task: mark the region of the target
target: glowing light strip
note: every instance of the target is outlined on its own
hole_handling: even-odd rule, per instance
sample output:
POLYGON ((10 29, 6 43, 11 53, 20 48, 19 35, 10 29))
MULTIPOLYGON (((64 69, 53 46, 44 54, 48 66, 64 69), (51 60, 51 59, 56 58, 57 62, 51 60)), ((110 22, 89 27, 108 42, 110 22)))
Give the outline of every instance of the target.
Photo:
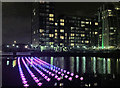
MULTIPOLYGON (((36 65, 45 72, 53 77, 54 76, 58 81, 62 79, 57 76, 59 75, 56 75, 48 70, 44 68, 35 62, 33 61, 29 58, 29 61, 30 59, 32 63, 36 65)), ((44 75, 45 80, 47 78, 43 73, 42 76, 44 75)), ((47 81, 50 81, 50 78, 48 78, 47 81)))
POLYGON ((18 57, 18 66, 20 77, 21 75, 22 82, 24 85, 22 86, 27 87, 30 85, 28 84, 27 83, 27 82, 23 72, 21 66, 20 61, 20 57, 18 57))
POLYGON ((35 77, 35 76, 28 66, 27 65, 22 56, 22 61, 26 68, 29 73, 33 79, 37 84, 39 86, 43 85, 42 84, 41 81, 40 83, 37 77, 35 77), (40 84, 41 84, 42 85, 40 85, 40 84))
POLYGON ((36 63, 32 62, 33 64, 31 64, 31 63, 25 56, 25 60, 26 59, 28 63, 32 65, 32 66, 43 78, 44 76, 44 80, 45 78, 49 83, 50 79, 50 78, 44 74, 43 76, 43 72, 38 69, 38 68, 33 65, 34 63, 35 64, 36 63))

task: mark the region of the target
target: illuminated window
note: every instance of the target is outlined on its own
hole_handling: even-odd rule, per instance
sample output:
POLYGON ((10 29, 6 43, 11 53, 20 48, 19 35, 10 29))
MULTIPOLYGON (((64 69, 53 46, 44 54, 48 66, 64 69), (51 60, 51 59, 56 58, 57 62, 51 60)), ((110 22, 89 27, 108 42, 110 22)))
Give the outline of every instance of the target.
POLYGON ((50 45, 53 45, 53 42, 49 42, 50 45))
POLYGON ((64 26, 64 23, 60 23, 61 26, 64 26))
POLYGON ((74 46, 74 43, 71 43, 71 46, 74 46))
POLYGON ((85 28, 85 30, 88 30, 88 28, 85 28))
POLYGON ((49 17, 54 17, 54 14, 49 14, 49 17))
POLYGON ((109 14, 108 16, 113 16, 113 14, 109 14))
POLYGON ((55 33, 55 36, 57 36, 57 33, 55 33))
POLYGON ((63 45, 63 43, 60 43, 60 45, 63 45))
POLYGON ((55 29, 55 32, 57 32, 57 29, 55 29))
POLYGON ((110 29, 115 29, 112 27, 110 27, 110 29))
POLYGON ((35 42, 35 39, 34 40, 35 42))
POLYGON ((35 30, 34 33, 35 35, 35 30))
POLYGON ((89 41, 85 41, 85 43, 89 43, 89 41))
POLYGON ((71 36, 74 36, 74 33, 71 33, 71 36))
POLYGON ((34 14, 33 12, 34 16, 36 15, 35 11, 34 14))
POLYGON ((60 19, 60 22, 64 22, 64 19, 60 19))
POLYGON ((91 26, 91 21, 90 24, 91 26))
POLYGON ((84 27, 86 25, 81 25, 81 27, 84 27))
POLYGON ((86 24, 89 24, 89 22, 86 22, 86 24))
POLYGON ((49 18, 49 21, 54 21, 54 18, 49 18))
POLYGON ((81 21, 81 23, 85 23, 85 21, 81 21))
POLYGON ((95 25, 98 25, 98 22, 95 22, 95 25))
POLYGON ((53 34, 49 34, 49 37, 53 37, 54 35, 53 34))
POLYGON ((65 33, 65 36, 67 36, 67 33, 65 33))
POLYGON ((60 36, 60 39, 64 39, 64 36, 60 36))
POLYGON ((95 34, 98 34, 98 32, 95 32, 95 34))
POLYGON ((58 24, 59 23, 55 23, 56 27, 58 24))
POLYGON ((108 9, 108 12, 111 12, 113 10, 108 9))
POLYGON ((82 42, 83 43, 84 43, 83 39, 82 42))
POLYGON ((84 37, 85 35, 86 34, 81 34, 81 37, 84 37))
POLYGON ((41 34, 44 30, 43 29, 39 29, 39 31, 41 34))
POLYGON ((60 29, 60 32, 64 32, 64 29, 60 29))
POLYGON ((120 8, 118 7, 114 8, 117 10, 120 10, 120 8))
POLYGON ((71 30, 75 28, 73 27, 71 27, 71 30))

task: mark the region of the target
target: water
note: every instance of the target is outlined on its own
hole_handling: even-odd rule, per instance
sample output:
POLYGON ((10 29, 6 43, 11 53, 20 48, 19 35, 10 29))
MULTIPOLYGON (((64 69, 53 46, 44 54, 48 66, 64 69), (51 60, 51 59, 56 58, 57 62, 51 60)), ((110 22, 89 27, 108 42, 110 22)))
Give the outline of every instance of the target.
MULTIPOLYGON (((71 82, 67 77, 67 79, 59 75, 57 75, 64 79, 59 81, 57 80, 53 77, 44 72, 48 77, 51 77, 51 81, 49 82, 46 81, 32 66, 27 62, 25 58, 24 59, 27 65, 30 69, 38 78, 43 84, 42 87, 51 87, 55 86, 60 87, 62 86, 63 87, 67 86, 72 87, 70 86, 85 87, 85 86, 88 87, 94 86, 95 87, 114 86, 120 86, 120 84, 118 83, 120 80, 120 59, 118 58, 109 58, 91 57, 80 57, 76 56, 78 57, 37 57, 40 59, 47 62, 47 63, 51 63, 50 64, 70 72, 73 73, 74 73, 73 79, 71 82), (77 75, 80 77, 78 79, 74 77, 77 75), (81 77, 83 77, 83 80, 80 80, 81 77)), ((18 66, 18 59, 16 56, 15 58, 11 57, 3 57, 2 62, 2 84, 4 88, 11 87, 23 87, 23 85, 22 81, 20 77, 18 66)), ((30 86, 38 87, 38 86, 34 81, 27 70, 26 69, 23 63, 21 57, 20 59, 21 67, 26 78, 27 79, 30 86)), ((39 67, 40 71, 42 71, 39 67)), ((70 75, 67 76, 71 77, 70 75)), ((31 60, 33 60, 32 57, 31 60)), ((51 71, 48 69, 47 69, 47 70, 51 71)))

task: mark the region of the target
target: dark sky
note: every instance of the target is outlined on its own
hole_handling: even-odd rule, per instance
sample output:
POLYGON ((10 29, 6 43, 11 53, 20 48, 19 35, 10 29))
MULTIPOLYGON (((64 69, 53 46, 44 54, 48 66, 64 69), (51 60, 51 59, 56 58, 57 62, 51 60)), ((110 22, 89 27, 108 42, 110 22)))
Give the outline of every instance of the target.
MULTIPOLYGON (((31 34, 31 3, 28 2, 24 3, 26 2, 21 3, 23 2, 13 2, 5 3, 4 1, 3 5, 2 14, 2 20, 3 26, 2 24, 3 28, 2 29, 3 33, 2 31, 3 44, 8 43, 13 43, 14 39, 15 41, 16 39, 17 43, 26 43, 30 42, 31 34)), ((93 15, 97 10, 98 7, 104 3, 97 2, 99 3, 95 2, 97 3, 89 2, 90 3, 86 2, 63 2, 65 3, 61 2, 57 2, 59 3, 55 3, 55 10, 57 17, 60 14, 70 15, 85 16, 93 16, 93 15)))

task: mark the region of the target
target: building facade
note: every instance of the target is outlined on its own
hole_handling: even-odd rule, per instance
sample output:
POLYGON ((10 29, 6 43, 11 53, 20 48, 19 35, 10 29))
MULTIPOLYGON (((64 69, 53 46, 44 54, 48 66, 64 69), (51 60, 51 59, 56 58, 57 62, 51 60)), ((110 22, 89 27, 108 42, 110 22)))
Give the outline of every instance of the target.
POLYGON ((107 49, 112 48, 116 48, 120 43, 120 24, 119 26, 120 22, 120 14, 119 16, 120 12, 120 3, 106 3, 102 5, 98 10, 98 14, 99 30, 99 39, 98 37, 99 43, 99 47, 102 47, 102 49, 105 48, 107 49))

